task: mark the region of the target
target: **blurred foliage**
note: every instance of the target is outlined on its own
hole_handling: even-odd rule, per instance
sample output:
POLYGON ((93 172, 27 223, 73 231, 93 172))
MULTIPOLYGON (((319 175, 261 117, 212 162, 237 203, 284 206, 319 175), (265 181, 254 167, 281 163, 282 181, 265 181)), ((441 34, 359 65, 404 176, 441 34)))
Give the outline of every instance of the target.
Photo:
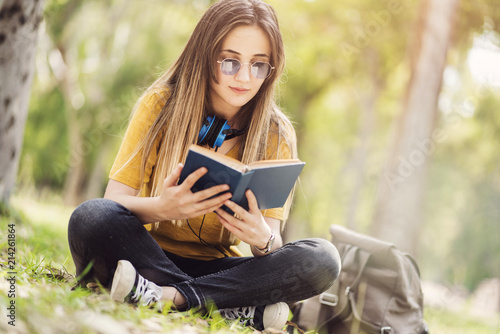
MULTIPOLYGON (((311 236, 329 237, 328 226, 334 222, 363 232, 367 230, 373 213, 373 204, 392 133, 409 77, 409 64, 419 1, 315 0, 269 0, 278 13, 287 53, 287 69, 279 90, 279 103, 296 123, 301 159, 307 162, 298 190, 293 213, 286 231, 289 239, 311 236)), ((205 0, 137 1, 126 0, 86 1, 51 0, 47 2, 44 28, 39 39, 35 79, 20 168, 19 185, 60 191, 73 206, 87 198, 101 196, 107 181, 107 176, 128 121, 133 105, 140 94, 178 56, 197 21, 212 1, 205 0)), ((484 278, 498 275, 499 234, 500 165, 498 157, 500 129, 500 94, 498 86, 490 86, 472 77, 467 66, 468 53, 477 37, 489 33, 493 44, 499 45, 500 11, 494 0, 461 1, 442 94, 441 117, 437 129, 443 133, 442 139, 434 143, 426 207, 426 225, 421 240, 420 262, 424 277, 475 287, 484 278), (447 80, 447 75, 458 78, 453 82, 447 80)))

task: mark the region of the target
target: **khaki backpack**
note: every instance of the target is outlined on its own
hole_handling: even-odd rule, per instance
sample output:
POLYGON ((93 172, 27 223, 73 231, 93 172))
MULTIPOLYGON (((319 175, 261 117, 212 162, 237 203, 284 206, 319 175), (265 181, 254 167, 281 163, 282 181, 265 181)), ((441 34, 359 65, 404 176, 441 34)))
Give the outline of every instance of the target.
POLYGON ((429 333, 427 326, 423 318, 423 295, 421 289, 419 268, 412 257, 396 249, 394 245, 349 230, 337 225, 331 225, 330 230, 333 244, 338 248, 342 261, 342 268, 338 279, 330 289, 318 296, 309 299, 297 305, 294 311, 294 319, 298 326, 305 330, 314 330, 320 333, 339 334, 422 334, 429 333))

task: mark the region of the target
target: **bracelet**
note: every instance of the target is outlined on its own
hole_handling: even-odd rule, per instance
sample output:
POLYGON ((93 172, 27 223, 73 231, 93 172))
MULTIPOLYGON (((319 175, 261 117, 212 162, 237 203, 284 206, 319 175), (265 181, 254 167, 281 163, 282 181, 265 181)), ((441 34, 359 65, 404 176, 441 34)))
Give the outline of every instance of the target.
POLYGON ((275 239, 275 235, 273 231, 265 247, 261 249, 254 245, 252 246, 261 253, 264 254, 266 254, 270 252, 273 245, 275 239))

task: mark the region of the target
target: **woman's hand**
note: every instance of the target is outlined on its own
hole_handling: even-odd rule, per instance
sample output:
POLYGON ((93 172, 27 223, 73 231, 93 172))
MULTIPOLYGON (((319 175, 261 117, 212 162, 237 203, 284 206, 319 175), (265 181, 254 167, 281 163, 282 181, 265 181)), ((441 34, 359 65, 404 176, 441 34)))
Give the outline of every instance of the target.
POLYGON ((227 200, 224 204, 236 214, 234 216, 219 208, 216 210, 220 223, 228 230, 241 240, 252 246, 260 248, 265 248, 274 230, 276 239, 272 249, 280 247, 282 242, 279 231, 280 221, 275 219, 272 228, 265 220, 258 206, 255 196, 251 190, 247 190, 245 194, 247 198, 249 206, 249 210, 247 211, 235 203, 229 200, 227 200))
POLYGON ((215 196, 230 189, 228 185, 219 185, 194 193, 191 190, 197 180, 207 173, 207 168, 201 168, 192 173, 186 178, 182 184, 176 185, 184 165, 179 164, 172 174, 165 179, 160 196, 154 197, 138 197, 139 190, 133 188, 114 180, 109 181, 104 197, 119 203, 131 211, 142 223, 147 224, 167 220, 193 218, 214 211, 221 206, 233 195, 226 193, 215 196))
POLYGON ((190 190, 194 185, 203 175, 207 173, 207 169, 203 167, 193 172, 186 178, 182 184, 176 185, 184 165, 179 164, 172 174, 171 174, 164 180, 162 191, 160 196, 155 198, 157 202, 155 206, 159 217, 159 221, 163 220, 186 219, 197 217, 214 211, 222 206, 233 195, 226 193, 216 196, 215 195, 229 190, 229 185, 219 185, 200 191, 194 193, 190 190))

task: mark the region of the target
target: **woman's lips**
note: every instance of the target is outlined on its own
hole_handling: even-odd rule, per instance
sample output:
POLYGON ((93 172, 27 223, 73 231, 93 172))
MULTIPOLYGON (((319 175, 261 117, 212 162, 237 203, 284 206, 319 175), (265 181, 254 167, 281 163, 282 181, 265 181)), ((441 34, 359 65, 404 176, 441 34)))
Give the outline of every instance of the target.
POLYGON ((250 90, 248 89, 236 87, 230 87, 230 89, 234 92, 238 94, 244 94, 250 90))

